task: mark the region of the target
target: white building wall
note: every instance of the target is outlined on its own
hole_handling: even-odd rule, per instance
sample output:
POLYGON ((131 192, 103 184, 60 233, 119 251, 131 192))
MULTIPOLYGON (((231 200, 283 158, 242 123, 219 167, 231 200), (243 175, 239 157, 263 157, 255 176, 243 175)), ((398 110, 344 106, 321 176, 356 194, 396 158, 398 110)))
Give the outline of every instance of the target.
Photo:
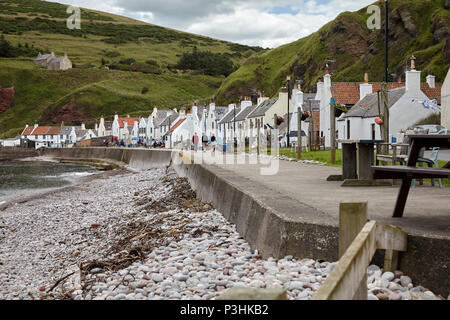
POLYGON ((442 100, 442 110, 441 125, 450 130, 450 68, 442 87, 442 94, 441 92, 442 100))

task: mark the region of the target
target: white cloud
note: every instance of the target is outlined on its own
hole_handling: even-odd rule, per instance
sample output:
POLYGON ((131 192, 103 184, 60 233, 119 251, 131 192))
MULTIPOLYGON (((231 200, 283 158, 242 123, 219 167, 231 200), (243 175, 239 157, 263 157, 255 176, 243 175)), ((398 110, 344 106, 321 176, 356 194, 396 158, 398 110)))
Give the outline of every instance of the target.
POLYGON ((122 15, 167 27, 229 41, 250 45, 256 45, 264 47, 276 47, 299 39, 312 33, 344 11, 355 11, 374 2, 374 0, 246 0, 123 0, 107 0, 94 2, 89 0, 55 0, 59 2, 122 15))

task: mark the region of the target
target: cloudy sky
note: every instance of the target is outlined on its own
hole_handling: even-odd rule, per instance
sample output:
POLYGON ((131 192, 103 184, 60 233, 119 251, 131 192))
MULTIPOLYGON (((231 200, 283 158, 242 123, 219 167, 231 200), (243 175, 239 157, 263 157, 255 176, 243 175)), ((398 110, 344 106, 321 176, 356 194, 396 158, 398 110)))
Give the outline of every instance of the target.
POLYGON ((121 15, 147 22, 179 30, 243 44, 273 48, 296 40, 317 31, 323 25, 332 20, 340 13, 346 11, 355 11, 376 1, 374 0, 101 0, 97 1, 87 0, 51 0, 53 1, 121 15))

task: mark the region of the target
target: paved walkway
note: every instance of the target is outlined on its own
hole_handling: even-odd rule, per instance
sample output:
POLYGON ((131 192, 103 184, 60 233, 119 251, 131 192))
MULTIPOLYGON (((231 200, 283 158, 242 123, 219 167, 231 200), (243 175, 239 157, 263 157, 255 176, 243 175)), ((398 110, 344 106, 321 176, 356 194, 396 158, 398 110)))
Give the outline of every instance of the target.
POLYGON ((296 162, 280 161, 280 168, 278 174, 273 176, 262 176, 260 168, 268 166, 243 164, 237 165, 214 165, 255 182, 255 186, 272 190, 274 198, 278 195, 283 194, 306 205, 317 209, 329 217, 331 223, 338 225, 338 211, 340 201, 369 201, 369 218, 375 220, 400 227, 412 234, 436 238, 450 239, 450 188, 432 187, 428 184, 411 189, 403 219, 391 218, 398 192, 400 186, 384 187, 341 187, 341 182, 326 182, 328 176, 342 173, 340 168, 315 165, 301 164, 296 162))

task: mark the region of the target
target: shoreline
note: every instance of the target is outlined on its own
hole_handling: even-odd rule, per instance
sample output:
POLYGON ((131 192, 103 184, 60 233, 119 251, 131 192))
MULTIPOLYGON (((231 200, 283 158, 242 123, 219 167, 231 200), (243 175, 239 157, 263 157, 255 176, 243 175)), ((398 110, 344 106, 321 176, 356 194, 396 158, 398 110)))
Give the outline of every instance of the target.
MULTIPOLYGON (((12 206, 19 204, 27 203, 37 199, 42 199, 47 197, 50 195, 73 190, 91 181, 99 179, 107 179, 112 176, 120 175, 131 171, 123 166, 122 168, 96 173, 86 176, 79 177, 69 182, 69 185, 61 187, 42 189, 28 190, 27 193, 18 197, 11 195, 5 196, 6 199, 0 200, 0 217, 2 211, 4 211, 12 206)), ((33 157, 31 158, 27 158, 15 160, 13 161, 34 162, 48 162, 61 163, 53 158, 43 157, 33 157)))

